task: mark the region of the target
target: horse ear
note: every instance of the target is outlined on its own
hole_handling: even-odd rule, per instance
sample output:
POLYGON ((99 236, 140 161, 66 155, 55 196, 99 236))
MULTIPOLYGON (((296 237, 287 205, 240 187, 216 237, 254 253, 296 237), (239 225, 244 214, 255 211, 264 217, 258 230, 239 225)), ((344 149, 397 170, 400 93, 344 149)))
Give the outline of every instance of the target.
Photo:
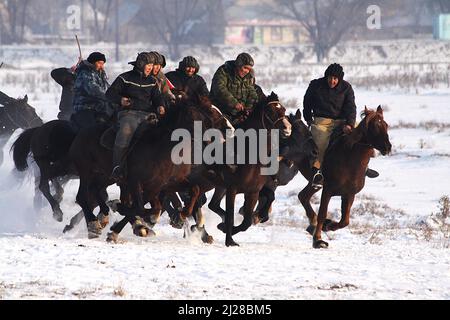
POLYGON ((378 113, 382 115, 383 115, 383 110, 380 104, 377 109, 377 113, 378 113))
POLYGON ((364 112, 366 116, 369 112, 369 110, 366 105, 364 111, 364 112))
POLYGON ((28 95, 26 94, 23 99, 24 102, 27 103, 28 103, 28 95))
POLYGON ((302 118, 302 114, 300 110, 301 109, 297 109, 295 116, 297 119, 301 119, 302 118))

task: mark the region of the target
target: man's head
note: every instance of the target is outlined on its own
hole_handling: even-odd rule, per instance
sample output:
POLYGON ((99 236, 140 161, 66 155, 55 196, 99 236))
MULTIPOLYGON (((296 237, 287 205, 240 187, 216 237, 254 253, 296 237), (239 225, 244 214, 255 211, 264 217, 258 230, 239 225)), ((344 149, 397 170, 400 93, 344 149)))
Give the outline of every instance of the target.
POLYGON ((137 70, 143 73, 145 77, 147 77, 151 74, 156 60, 155 59, 152 55, 147 52, 142 52, 138 54, 138 55, 135 62, 131 62, 130 64, 134 65, 137 70))
POLYGON ((94 65, 96 71, 99 71, 104 70, 104 64, 106 63, 106 59, 105 55, 99 52, 92 52, 87 59, 87 61, 93 65, 94 65))
POLYGON ((235 61, 236 70, 238 75, 242 78, 246 76, 249 72, 250 73, 253 68, 254 65, 254 61, 250 54, 246 53, 242 53, 237 56, 237 57, 235 61))
POLYGON ((154 63, 152 73, 153 76, 157 76, 161 70, 161 69, 165 67, 166 63, 165 61, 165 57, 159 53, 155 51, 152 51, 148 53, 153 57, 155 62, 154 63))
POLYGON ((183 59, 179 64, 179 69, 185 73, 188 77, 191 77, 197 73, 199 72, 200 66, 196 59, 192 56, 188 56, 183 58, 183 59))
POLYGON ((343 67, 339 64, 334 63, 329 66, 325 72, 325 76, 327 79, 328 84, 330 88, 334 88, 343 80, 344 76, 343 67))

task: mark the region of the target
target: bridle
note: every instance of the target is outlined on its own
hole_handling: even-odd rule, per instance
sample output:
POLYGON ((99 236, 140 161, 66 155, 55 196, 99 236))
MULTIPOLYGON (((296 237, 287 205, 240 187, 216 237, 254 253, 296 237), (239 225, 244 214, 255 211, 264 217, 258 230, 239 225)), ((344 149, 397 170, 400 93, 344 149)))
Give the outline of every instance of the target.
MULTIPOLYGON (((274 121, 269 117, 265 111, 265 109, 264 107, 261 113, 261 122, 263 126, 263 128, 267 130, 267 127, 265 121, 266 119, 271 124, 272 128, 275 128, 276 124, 281 121, 286 120, 287 118, 286 116, 282 116, 278 118, 278 119, 274 121)), ((272 104, 276 104, 281 105, 279 101, 272 101, 267 103, 266 107, 271 105, 272 104)))

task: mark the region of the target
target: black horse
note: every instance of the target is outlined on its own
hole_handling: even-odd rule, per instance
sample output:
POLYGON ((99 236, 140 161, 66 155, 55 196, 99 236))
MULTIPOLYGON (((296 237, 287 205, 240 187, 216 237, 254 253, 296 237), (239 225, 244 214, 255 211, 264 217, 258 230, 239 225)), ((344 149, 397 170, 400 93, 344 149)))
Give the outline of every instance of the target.
MULTIPOLYGON (((292 134, 288 137, 280 140, 281 149, 288 147, 288 151, 283 156, 279 164, 279 170, 277 174, 268 178, 266 183, 259 193, 258 203, 253 216, 253 224, 268 222, 272 204, 275 199, 275 192, 277 187, 287 185, 298 173, 303 162, 315 157, 317 153, 317 147, 313 141, 311 133, 302 120, 301 110, 297 110, 297 112, 288 116, 290 122, 292 126, 292 134)), ((226 212, 219 206, 226 193, 226 188, 217 187, 211 200, 208 205, 209 209, 218 214, 224 223, 226 212)), ((243 213, 243 207, 238 211, 243 213)))
POLYGON ((35 109, 28 104, 28 95, 21 99, 16 99, 12 98, 0 91, 0 166, 3 162, 4 157, 3 154, 3 148, 16 129, 27 129, 39 126, 43 124, 42 120, 36 113, 35 109))

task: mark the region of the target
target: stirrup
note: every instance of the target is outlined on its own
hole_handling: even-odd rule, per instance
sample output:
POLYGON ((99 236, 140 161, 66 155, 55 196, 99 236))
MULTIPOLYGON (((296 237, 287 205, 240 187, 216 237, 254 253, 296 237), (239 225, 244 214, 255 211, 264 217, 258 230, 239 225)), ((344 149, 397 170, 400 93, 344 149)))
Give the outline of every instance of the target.
POLYGON ((367 168, 365 175, 369 178, 377 178, 379 175, 380 174, 376 171, 369 168, 367 168))
POLYGON ((311 183, 313 188, 317 189, 321 189, 323 186, 324 178, 320 170, 313 176, 311 183))

